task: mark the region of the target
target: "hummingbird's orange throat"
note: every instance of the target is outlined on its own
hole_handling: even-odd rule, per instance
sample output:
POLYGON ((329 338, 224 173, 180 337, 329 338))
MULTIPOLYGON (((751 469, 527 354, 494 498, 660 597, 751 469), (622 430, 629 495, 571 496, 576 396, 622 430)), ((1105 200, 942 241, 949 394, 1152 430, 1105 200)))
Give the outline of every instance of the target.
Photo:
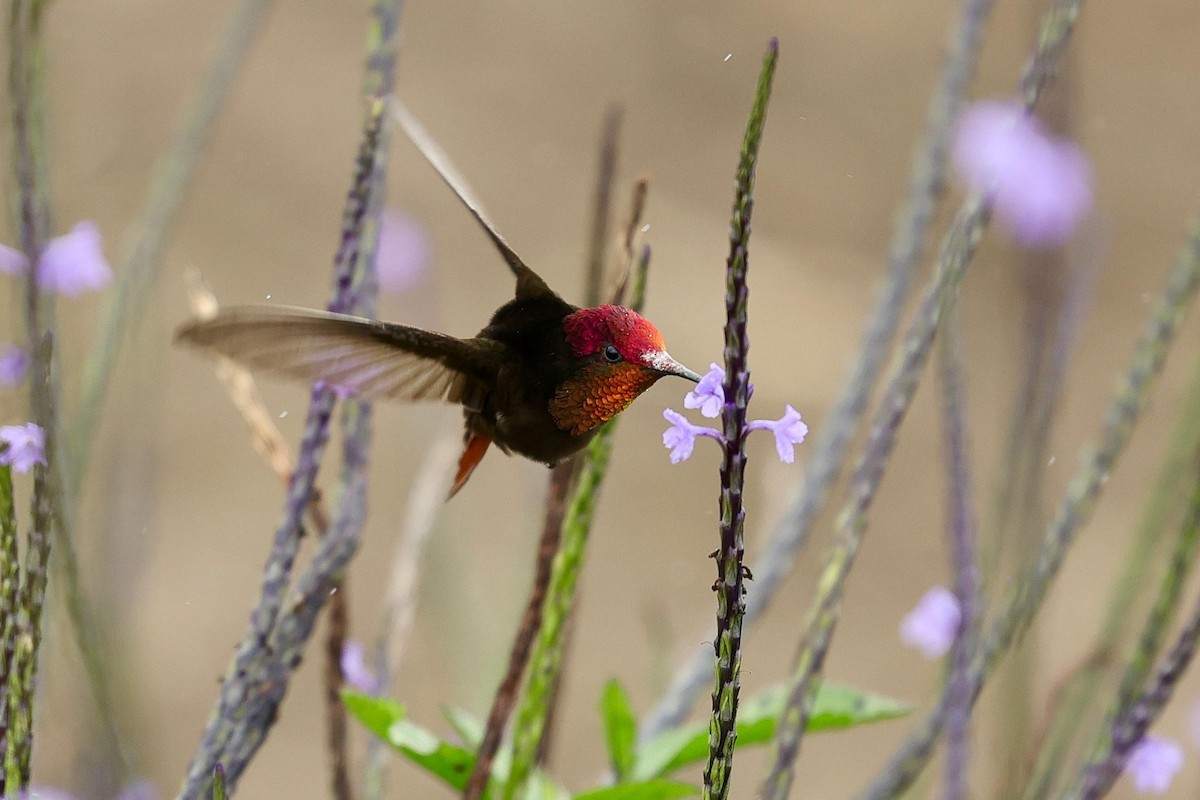
POLYGON ((599 426, 625 409, 660 377, 658 373, 637 364, 622 362, 615 364, 593 363, 588 366, 580 377, 560 385, 550 403, 550 411, 558 427, 575 435, 581 435, 599 426))

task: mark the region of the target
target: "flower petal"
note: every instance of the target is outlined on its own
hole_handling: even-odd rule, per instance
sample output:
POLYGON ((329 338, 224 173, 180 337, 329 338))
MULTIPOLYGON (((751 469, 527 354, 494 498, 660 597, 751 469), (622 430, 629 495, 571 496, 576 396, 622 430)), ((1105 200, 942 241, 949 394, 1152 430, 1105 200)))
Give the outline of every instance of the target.
POLYGON ((35 423, 30 422, 23 425, 9 426, 0 426, 0 464, 9 464, 17 473, 26 473, 36 464, 46 465, 44 430, 35 423))
POLYGON ((1176 774, 1182 767, 1184 760, 1183 749, 1179 743, 1170 738, 1147 735, 1132 751, 1126 764, 1125 770, 1130 776, 1136 790, 1143 793, 1164 794, 1169 788, 1176 774))
POLYGON ((45 291, 73 297, 105 288, 112 279, 112 270, 103 254, 101 237, 97 226, 88 220, 79 223, 68 233, 50 240, 39 258, 37 269, 38 284, 45 291))
POLYGON ((952 592, 941 586, 934 586, 922 597, 915 607, 901 622, 900 637, 905 644, 919 649, 927 659, 941 658, 950 648, 957 633, 961 618, 961 613, 957 599, 952 592))

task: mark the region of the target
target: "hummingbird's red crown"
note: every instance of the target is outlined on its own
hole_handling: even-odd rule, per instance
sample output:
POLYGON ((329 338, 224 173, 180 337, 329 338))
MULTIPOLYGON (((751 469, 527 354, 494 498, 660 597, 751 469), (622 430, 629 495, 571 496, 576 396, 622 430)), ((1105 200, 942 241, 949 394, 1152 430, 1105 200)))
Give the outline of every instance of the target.
POLYGON ((565 336, 575 356, 581 357, 597 353, 607 344, 613 344, 625 360, 634 363, 642 363, 646 355, 663 352, 665 348, 663 337, 654 325, 639 314, 623 306, 607 305, 594 308, 581 309, 566 317, 564 321, 565 336))

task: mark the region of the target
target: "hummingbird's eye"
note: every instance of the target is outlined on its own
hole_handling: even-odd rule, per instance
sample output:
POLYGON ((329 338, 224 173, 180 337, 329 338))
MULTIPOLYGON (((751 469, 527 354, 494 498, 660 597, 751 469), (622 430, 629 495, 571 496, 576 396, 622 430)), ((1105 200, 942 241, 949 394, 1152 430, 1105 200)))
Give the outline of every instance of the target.
POLYGON ((603 353, 607 362, 611 363, 615 363, 620 361, 622 357, 616 347, 612 344, 607 344, 604 349, 603 353))

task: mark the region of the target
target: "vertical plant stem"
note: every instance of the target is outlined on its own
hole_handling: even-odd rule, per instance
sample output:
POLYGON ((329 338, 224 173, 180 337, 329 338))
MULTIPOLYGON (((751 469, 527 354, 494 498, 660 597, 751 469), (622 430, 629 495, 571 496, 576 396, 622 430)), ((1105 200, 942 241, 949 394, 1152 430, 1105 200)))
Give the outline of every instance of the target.
POLYGON ((973 482, 967 449, 966 396, 961 337, 956 297, 950 296, 945 312, 946 320, 942 330, 940 358, 943 405, 943 418, 950 510, 948 527, 954 577, 954 590, 959 606, 961 619, 952 650, 947 692, 947 734, 946 783, 942 796, 947 800, 964 800, 968 797, 967 772, 971 710, 970 659, 974 648, 979 612, 979 576, 973 482))
POLYGON ((717 576, 713 588, 717 595, 716 632, 714 643, 716 681, 713 691, 703 795, 706 800, 725 800, 729 794, 733 762, 740 683, 742 625, 745 612, 744 520, 743 491, 745 465, 746 409, 751 391, 748 362, 748 256, 755 175, 778 54, 778 42, 772 38, 763 61, 737 167, 735 196, 730 229, 730 252, 726 267, 724 354, 725 361, 722 458, 720 469, 719 526, 720 544, 714 554, 717 576))
POLYGON ((0 465, 0 677, 0 712, 0 797, 7 797, 7 759, 9 740, 9 690, 7 677, 11 674, 15 659, 20 607, 20 566, 11 469, 10 465, 0 465))
MULTIPOLYGON (((753 566, 756 590, 747 597, 744 625, 756 620, 769 606, 808 536, 830 488, 840 471, 848 449, 884 365, 889 346, 895 335, 915 269, 924 250, 943 185, 953 123, 975 71, 979 48, 992 0, 963 0, 949 38, 946 58, 926 115, 925 128, 915 156, 903 206, 896 219, 887 252, 885 284, 870 314, 857 361, 827 420, 818 431, 802 486, 776 525, 762 553, 753 566)), ((702 645, 674 678, 669 691, 648 715, 638 737, 642 742, 682 722, 711 680, 711 656, 708 645, 702 645)))
MULTIPOLYGON (((1088 520, 1106 479, 1124 451, 1148 398, 1186 310, 1191 306, 1200 283, 1200 217, 1192 223, 1190 235, 1178 257, 1162 296, 1153 307, 1147 326, 1137 344, 1131 364, 1111 400, 1097 443, 1087 448, 1043 540, 1037 559, 1006 595, 1000 609, 984 635, 972 665, 972 697, 977 700, 981 687, 1016 640, 1022 635, 1036 615, 1080 527, 1088 520)), ((945 720, 946 704, 944 695, 938 706, 923 720, 873 783, 859 797, 863 800, 882 800, 895 797, 907 789, 925 767, 945 720)))

